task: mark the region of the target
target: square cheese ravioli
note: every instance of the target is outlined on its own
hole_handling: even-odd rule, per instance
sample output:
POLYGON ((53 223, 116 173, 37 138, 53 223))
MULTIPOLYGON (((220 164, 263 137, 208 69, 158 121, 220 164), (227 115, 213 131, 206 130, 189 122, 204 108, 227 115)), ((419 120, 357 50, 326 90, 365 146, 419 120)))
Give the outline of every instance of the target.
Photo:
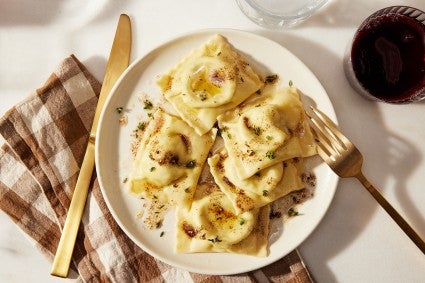
POLYGON ((266 87, 261 95, 219 116, 218 123, 230 161, 240 179, 247 179, 263 169, 288 159, 296 157, 306 157, 316 154, 316 148, 314 139, 307 121, 302 103, 297 89, 293 87, 279 89, 272 87, 266 87))
POLYGON ((216 135, 216 129, 212 129, 209 133, 202 136, 197 135, 192 128, 179 118, 165 112, 160 108, 153 114, 153 120, 149 121, 145 129, 133 164, 133 168, 130 177, 130 191, 140 197, 157 200, 162 203, 166 204, 186 206, 190 206, 203 165, 214 142, 216 135))
POLYGON ((223 149, 208 159, 208 163, 215 181, 222 191, 231 201, 236 212, 240 213, 264 206, 296 190, 304 188, 304 184, 301 177, 304 169, 302 159, 296 158, 274 164, 261 170, 252 176, 246 179, 240 179, 236 173, 236 169, 230 161, 226 150, 223 149))
POLYGON ((166 100, 170 102, 181 117, 185 121, 200 135, 207 133, 214 125, 218 116, 228 110, 233 108, 245 100, 251 95, 263 87, 263 82, 260 77, 245 60, 227 41, 222 35, 216 35, 210 39, 210 41, 194 51, 180 62, 177 66, 161 77, 158 81, 160 87, 166 100))
POLYGON ((183 253, 212 252, 221 252, 245 254, 257 256, 268 256, 269 217, 270 211, 270 206, 268 205, 238 214, 233 208, 231 201, 220 190, 212 190, 207 186, 199 186, 191 207, 177 207, 176 244, 176 253, 183 253))

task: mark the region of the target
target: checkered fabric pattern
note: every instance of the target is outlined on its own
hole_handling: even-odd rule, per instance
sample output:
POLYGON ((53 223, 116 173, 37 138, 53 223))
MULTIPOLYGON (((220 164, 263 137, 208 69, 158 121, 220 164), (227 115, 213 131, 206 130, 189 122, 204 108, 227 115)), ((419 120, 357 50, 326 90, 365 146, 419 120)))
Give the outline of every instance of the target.
MULTIPOLYGON (((24 101, 9 110, 0 121, 0 132, 6 141, 0 150, 0 208, 32 239, 37 248, 51 260, 56 250, 83 158, 100 89, 100 85, 74 55, 65 59, 42 87, 24 101)), ((127 237, 114 220, 106 205, 94 173, 91 183, 85 211, 79 231, 73 256, 73 270, 79 274, 78 280, 86 282, 256 282, 260 281, 283 282, 311 282, 311 279, 296 250, 279 261, 258 271, 232 276, 211 276, 192 273, 172 267, 153 258, 137 246, 127 237)))

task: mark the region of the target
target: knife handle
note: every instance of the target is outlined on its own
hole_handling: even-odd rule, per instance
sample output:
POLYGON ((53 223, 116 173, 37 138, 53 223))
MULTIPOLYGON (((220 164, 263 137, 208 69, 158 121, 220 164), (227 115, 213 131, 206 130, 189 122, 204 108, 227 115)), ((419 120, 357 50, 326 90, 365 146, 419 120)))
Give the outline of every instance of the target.
POLYGON ((57 250, 54 259, 51 271, 51 275, 62 277, 67 277, 78 231, 82 217, 86 200, 95 162, 94 153, 94 142, 90 138, 85 154, 73 195, 65 222, 64 226, 57 250))

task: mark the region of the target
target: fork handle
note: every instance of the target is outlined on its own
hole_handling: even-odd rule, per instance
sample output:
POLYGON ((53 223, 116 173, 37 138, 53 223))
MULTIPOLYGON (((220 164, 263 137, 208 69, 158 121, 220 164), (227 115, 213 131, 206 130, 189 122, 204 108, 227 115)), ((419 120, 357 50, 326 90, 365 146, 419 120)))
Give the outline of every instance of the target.
POLYGON ((363 185, 370 193, 375 199, 393 219, 405 233, 416 245, 425 255, 425 242, 421 238, 416 232, 406 221, 393 207, 382 195, 365 177, 361 171, 360 173, 355 176, 363 185))

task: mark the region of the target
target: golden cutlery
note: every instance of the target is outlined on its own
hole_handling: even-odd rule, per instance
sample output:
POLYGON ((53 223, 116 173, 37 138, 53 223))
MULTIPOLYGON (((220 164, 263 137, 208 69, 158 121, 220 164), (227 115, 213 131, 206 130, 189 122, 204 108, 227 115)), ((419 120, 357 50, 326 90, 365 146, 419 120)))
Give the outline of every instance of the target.
POLYGON ((78 231, 82 217, 95 162, 94 156, 96 133, 99 118, 105 101, 116 81, 128 66, 130 57, 131 45, 131 24, 129 16, 121 13, 119 20, 114 39, 109 58, 107 64, 104 78, 98 101, 87 147, 68 212, 51 270, 51 275, 62 277, 67 277, 78 231))
POLYGON ((316 137, 318 146, 318 153, 321 157, 337 175, 343 178, 348 177, 356 177, 375 199, 392 218, 421 251, 425 254, 425 243, 410 225, 406 221, 392 206, 384 197, 366 178, 362 172, 362 167, 363 159, 362 155, 352 142, 349 141, 338 129, 335 123, 321 111, 311 106, 312 113, 306 112, 310 119, 313 131, 316 137))

